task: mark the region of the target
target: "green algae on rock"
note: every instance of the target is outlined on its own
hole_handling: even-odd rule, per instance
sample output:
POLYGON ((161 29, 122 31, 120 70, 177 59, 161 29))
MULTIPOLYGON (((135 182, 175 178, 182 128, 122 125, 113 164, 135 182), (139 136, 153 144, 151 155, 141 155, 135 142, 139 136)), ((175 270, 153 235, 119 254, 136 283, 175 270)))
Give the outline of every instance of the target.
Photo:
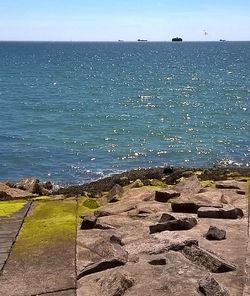
POLYGON ((94 214, 94 213, 97 209, 101 208, 101 203, 92 198, 85 196, 83 196, 78 198, 78 213, 77 222, 78 226, 79 226, 82 220, 81 217, 90 215, 94 214))
POLYGON ((17 201, 1 201, 0 204, 0 218, 3 217, 8 217, 18 212, 25 206, 26 202, 26 201, 19 200, 17 201))
POLYGON ((82 206, 89 209, 96 209, 100 207, 99 202, 92 198, 85 198, 82 202, 82 206))
POLYGON ((151 179, 150 182, 150 186, 152 186, 162 188, 168 188, 168 184, 167 184, 160 180, 155 179, 151 179))
POLYGON ((50 200, 54 197, 50 196, 39 196, 32 199, 35 201, 44 200, 50 200))
POLYGON ((202 185, 202 186, 206 187, 210 187, 214 186, 215 182, 212 180, 203 180, 201 181, 200 181, 202 185))

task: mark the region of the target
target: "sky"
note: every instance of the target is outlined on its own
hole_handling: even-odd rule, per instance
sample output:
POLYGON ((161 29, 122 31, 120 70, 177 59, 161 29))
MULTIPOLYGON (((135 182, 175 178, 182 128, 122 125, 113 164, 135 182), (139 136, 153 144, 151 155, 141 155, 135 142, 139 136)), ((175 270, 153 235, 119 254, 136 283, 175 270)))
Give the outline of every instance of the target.
POLYGON ((182 37, 184 41, 215 41, 222 39, 235 41, 242 40, 250 40, 250 0, 133 0, 0 0, 0 40, 50 41, 115 41, 119 39, 127 41, 134 41, 139 38, 151 41, 169 41, 174 37, 182 37))

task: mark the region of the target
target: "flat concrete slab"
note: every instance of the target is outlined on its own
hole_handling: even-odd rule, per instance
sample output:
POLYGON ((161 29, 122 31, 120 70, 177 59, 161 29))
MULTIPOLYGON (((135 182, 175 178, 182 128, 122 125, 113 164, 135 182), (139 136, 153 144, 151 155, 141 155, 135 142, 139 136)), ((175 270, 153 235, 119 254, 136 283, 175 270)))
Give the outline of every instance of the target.
POLYGON ((53 293, 50 295, 72 296, 75 288, 75 247, 77 215, 77 203, 75 199, 68 201, 46 201, 33 202, 30 210, 24 222, 23 226, 13 247, 10 255, 0 277, 0 295, 11 296, 28 296, 46 293, 53 293), (63 291, 56 294, 52 291, 63 291))
MULTIPOLYGON (((16 212, 10 214, 5 216, 0 217, 0 272, 2 270, 11 250, 11 248, 15 240, 23 222, 24 218, 26 215, 30 207, 31 202, 23 203, 22 201, 21 205, 21 209, 16 212)), ((2 202, 2 208, 4 208, 5 202, 2 202)))
MULTIPOLYGON (((245 288, 244 286, 243 296, 249 296, 250 294, 250 223, 249 225, 250 219, 249 220, 250 210, 250 198, 249 196, 248 205, 248 234, 247 232, 248 238, 248 243, 246 253, 245 271, 246 275, 245 288)), ((249 193, 250 195, 250 192, 249 193)))

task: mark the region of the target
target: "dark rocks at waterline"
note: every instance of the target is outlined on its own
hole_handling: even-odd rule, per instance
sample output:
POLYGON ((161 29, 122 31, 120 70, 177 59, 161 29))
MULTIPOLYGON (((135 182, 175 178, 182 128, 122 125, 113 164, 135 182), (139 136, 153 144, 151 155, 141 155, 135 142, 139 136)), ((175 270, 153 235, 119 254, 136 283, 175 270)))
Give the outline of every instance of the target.
POLYGON ((181 196, 180 195, 180 193, 176 191, 172 190, 158 191, 159 190, 155 191, 155 200, 159 202, 167 202, 171 199, 177 197, 181 196))
POLYGON ((77 278, 79 279, 83 277, 88 275, 106 270, 111 269, 116 267, 125 265, 127 263, 123 260, 118 258, 113 258, 109 259, 105 259, 95 263, 90 264, 81 270, 77 278))
MULTIPOLYGON (((197 213, 198 209, 202 207, 203 208, 211 207, 211 205, 212 204, 205 203, 201 203, 188 201, 186 202, 181 201, 171 202, 171 208, 173 212, 180 213, 197 213)), ((216 204, 212 205, 215 208, 222 208, 222 205, 220 204, 216 204)))
POLYGON ((210 227, 206 235, 205 236, 207 240, 222 240, 226 239, 226 231, 222 229, 220 229, 215 226, 210 226, 210 227))
POLYGON ((203 249, 193 245, 190 247, 186 246, 182 251, 182 254, 193 263, 203 267, 213 273, 221 273, 233 271, 237 267, 227 262, 214 254, 211 253, 203 249))
POLYGON ((202 294, 206 296, 229 296, 229 292, 217 282, 214 278, 209 275, 207 275, 199 281, 199 289, 202 294))
POLYGON ((48 181, 44 183, 43 182, 43 187, 48 190, 53 190, 53 186, 52 182, 48 181))
POLYGON ((151 234, 164 231, 175 231, 188 230, 192 228, 196 225, 197 225, 197 220, 194 218, 184 218, 182 219, 171 220, 169 221, 164 223, 160 223, 153 225, 149 226, 150 234, 151 234))
POLYGON ((202 173, 198 176, 200 180, 213 180, 215 181, 224 180, 227 175, 233 172, 235 172, 242 176, 250 176, 250 172, 249 168, 224 168, 220 167, 208 168, 201 169, 203 168, 178 168, 166 167, 164 168, 157 168, 141 169, 133 170, 101 179, 96 181, 81 185, 77 185, 59 189, 54 191, 53 194, 63 194, 67 196, 72 196, 81 195, 87 192, 94 196, 99 194, 103 192, 107 192, 111 190, 114 185, 118 184, 122 186, 128 185, 133 182, 139 179, 146 185, 150 185, 150 179, 156 179, 160 180, 164 179, 164 182, 168 184, 174 184, 187 172, 193 171, 194 173, 198 171, 202 173))
POLYGON ((238 208, 234 208, 230 206, 226 206, 228 207, 222 208, 206 207, 202 207, 198 209, 197 214, 199 218, 206 218, 225 219, 235 219, 242 218, 244 215, 242 210, 238 208))
MULTIPOLYGON (((73 195, 81 195, 85 192, 87 192, 94 196, 99 194, 103 192, 108 192, 117 184, 121 186, 125 186, 130 184, 138 179, 140 179, 146 186, 146 182, 150 179, 157 179, 161 180, 162 178, 166 176, 163 168, 151 168, 149 169, 141 169, 133 170, 119 174, 115 174, 109 177, 104 178, 87 184, 72 186, 65 188, 61 188, 54 194, 58 194, 73 195)), ((174 172, 179 171, 179 169, 175 169, 174 172)))
POLYGON ((169 175, 173 173, 174 172, 174 168, 172 167, 166 167, 163 169, 163 173, 167 175, 169 175))

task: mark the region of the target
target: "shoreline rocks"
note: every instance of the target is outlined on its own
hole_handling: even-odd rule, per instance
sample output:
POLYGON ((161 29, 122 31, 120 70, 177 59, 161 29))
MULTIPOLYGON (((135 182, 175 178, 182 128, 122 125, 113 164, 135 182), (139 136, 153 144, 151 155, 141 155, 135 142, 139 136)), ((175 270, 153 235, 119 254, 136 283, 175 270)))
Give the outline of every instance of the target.
MULTIPOLYGON (((160 181, 158 186, 147 185, 147 181, 143 179, 143 187, 138 180, 139 186, 125 186, 117 202, 106 202, 103 207, 94 211, 95 226, 91 229, 78 231, 79 248, 78 257, 81 264, 79 271, 79 289, 84 294, 88 286, 95 296, 100 292, 100 282, 104 283, 107 279, 105 295, 113 295, 113 288, 108 279, 115 282, 114 286, 116 291, 121 291, 121 295, 156 295, 160 296, 171 295, 218 295, 222 296, 235 295, 244 288, 246 248, 248 238, 246 237, 247 220, 243 215, 247 210, 247 200, 233 188, 216 188, 217 181, 202 182, 199 176, 194 176, 188 171, 171 184, 164 180, 164 185, 160 181), (112 262, 118 258, 122 259, 120 263, 112 262), (109 239, 112 232, 115 239, 109 239), (125 286, 128 278, 129 287, 125 286), (124 290, 122 283, 124 279, 124 290), (106 237, 105 241, 101 237, 106 237)), ((244 189, 245 183, 241 181, 235 180, 235 186, 244 189)), ((103 199, 109 194, 105 192, 103 199)), ((135 184, 128 178, 130 184, 135 184)))
MULTIPOLYGON (((242 214, 247 212, 247 201, 243 195, 239 194, 247 191, 245 182, 234 180, 234 188, 216 188, 219 183, 221 187, 221 182, 202 181, 204 172, 187 170, 166 170, 162 169, 157 171, 143 170, 143 174, 135 173, 131 179, 129 174, 111 177, 106 184, 107 179, 103 179, 89 187, 78 187, 76 191, 66 191, 79 194, 83 188, 85 197, 78 196, 81 223, 77 231, 77 292, 78 296, 87 295, 108 295, 155 295, 159 296, 172 295, 212 295, 216 293, 224 296, 226 289, 233 295, 237 295, 234 291, 243 290, 245 273, 244 258, 248 243, 246 235, 247 220, 242 214), (213 277, 206 278, 208 272, 213 273, 213 277), (99 200, 90 200, 91 196, 99 200), (156 179, 156 172, 160 173, 156 179), (105 187, 105 191, 99 190, 105 187), (91 206, 93 202, 96 206, 91 206)), ((38 190, 37 186, 42 184, 46 190, 51 190, 51 183, 43 184, 35 178, 18 185, 25 190, 12 188, 24 192, 34 192, 38 190)), ((219 178, 223 176, 215 175, 219 178)))
POLYGON ((55 190, 53 194, 61 194, 74 196, 83 194, 87 192, 94 197, 95 196, 103 192, 107 192, 111 190, 114 185, 118 184, 121 186, 126 186, 139 179, 146 186, 151 184, 151 179, 157 179, 163 181, 167 184, 176 184, 180 178, 185 177, 187 171, 189 177, 191 172, 194 174, 199 173, 198 176, 200 181, 205 180, 221 181, 228 177, 231 178, 235 175, 238 177, 240 175, 246 177, 250 177, 250 168, 229 167, 223 168, 224 167, 202 168, 175 168, 171 167, 159 168, 139 169, 132 170, 119 174, 115 174, 111 176, 95 181, 81 185, 75 185, 69 186, 55 190))

